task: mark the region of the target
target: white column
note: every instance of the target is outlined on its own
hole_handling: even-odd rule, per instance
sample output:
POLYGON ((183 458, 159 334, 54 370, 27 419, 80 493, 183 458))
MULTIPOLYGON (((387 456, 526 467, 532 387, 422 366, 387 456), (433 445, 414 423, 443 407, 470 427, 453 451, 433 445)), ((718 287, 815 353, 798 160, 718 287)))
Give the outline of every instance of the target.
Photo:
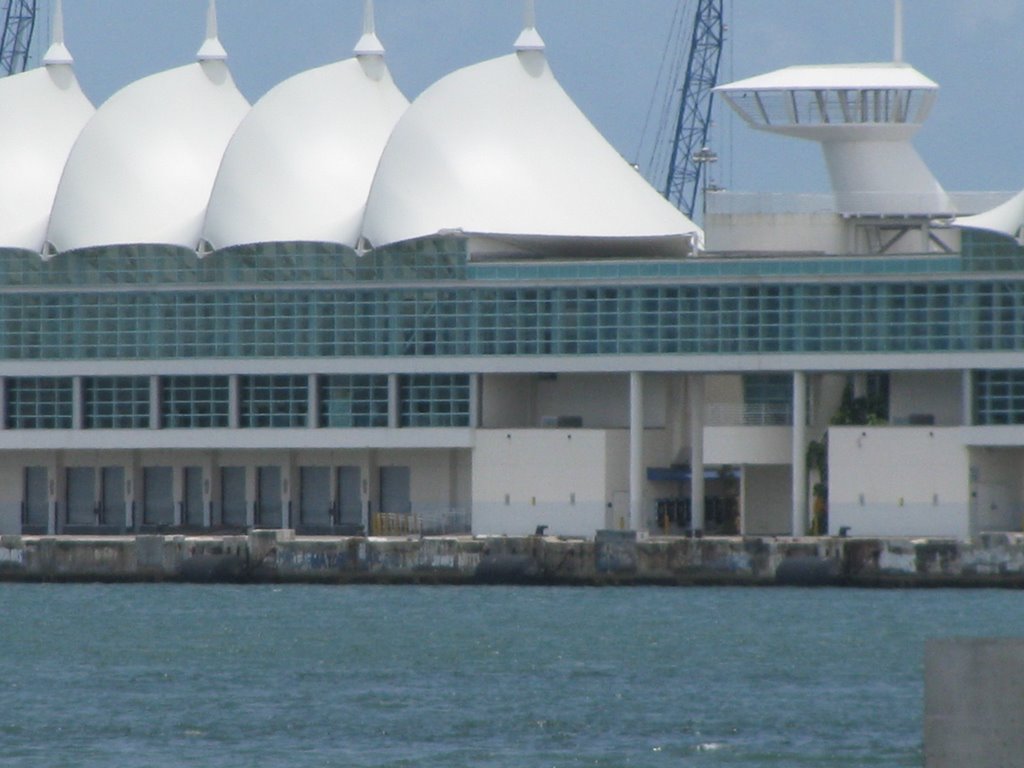
POLYGON ((6 378, 0 376, 0 430, 6 429, 7 417, 7 395, 6 378))
POLYGON ((388 377, 388 429, 399 429, 400 401, 399 375, 391 373, 388 377))
POLYGON ((696 374, 688 377, 687 390, 689 405, 691 485, 691 531, 703 531, 705 523, 705 469, 703 451, 704 409, 705 392, 703 375, 696 374))
POLYGON ((794 536, 802 536, 806 534, 807 482, 806 454, 807 408, 806 374, 797 370, 793 375, 793 405, 792 468, 792 532, 794 536))
POLYGON ((972 426, 974 419, 973 378, 973 372, 968 369, 962 371, 962 378, 961 387, 962 393, 961 410, 961 424, 964 426, 972 426))
POLYGON ((640 531, 645 529, 643 517, 643 444, 644 416, 643 393, 643 373, 633 371, 630 375, 630 445, 629 468, 630 502, 630 525, 633 530, 640 531))

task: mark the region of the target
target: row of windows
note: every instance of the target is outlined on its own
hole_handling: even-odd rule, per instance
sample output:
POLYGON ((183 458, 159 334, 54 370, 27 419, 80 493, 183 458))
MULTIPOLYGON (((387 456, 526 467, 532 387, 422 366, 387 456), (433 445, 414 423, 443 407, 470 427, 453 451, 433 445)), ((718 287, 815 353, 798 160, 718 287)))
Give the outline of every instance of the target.
POLYGON ((1024 350, 1024 281, 926 283, 638 286, 341 290, 343 289, 191 292, 0 294, 0 359, 106 359, 401 356, 803 353, 824 352, 916 352, 1024 350))
POLYGON ((973 391, 974 395, 974 423, 980 425, 997 425, 1024 424, 1024 371, 1009 370, 974 371, 973 391))
MULTIPOLYGON (((228 428, 231 422, 232 399, 230 378, 226 376, 167 376, 158 378, 159 424, 162 428, 228 428)), ((238 391, 239 425, 244 428, 271 428, 306 427, 312 406, 307 375, 257 376, 239 376, 238 391)), ((320 427, 384 427, 388 426, 388 377, 384 375, 324 375, 315 377, 320 427)), ((468 375, 419 375, 399 377, 399 425, 405 427, 468 427, 470 412, 470 384, 468 375)), ((75 409, 74 380, 70 377, 23 377, 6 379, 5 427, 12 429, 73 429, 75 409)), ((83 425, 87 429, 137 429, 149 427, 151 402, 150 378, 146 377, 84 377, 82 384, 83 425)))
POLYGON ((699 258, 654 260, 630 258, 628 253, 617 259, 554 261, 534 260, 519 262, 468 261, 464 240, 428 239, 361 253, 343 246, 322 243, 286 242, 234 247, 200 257, 189 249, 163 245, 139 245, 84 249, 42 261, 36 254, 6 250, 0 260, 0 285, 62 287, 133 285, 211 285, 379 282, 488 281, 536 282, 541 281, 752 278, 853 276, 920 275, 1020 269, 1024 254, 1015 241, 997 236, 974 233, 963 235, 963 255, 840 256, 809 258, 699 258))
POLYGON ((338 244, 298 242, 268 243, 230 248, 200 257, 192 250, 176 246, 150 244, 83 249, 61 254, 44 261, 37 254, 21 251, 4 251, 0 264, 0 284, 8 286, 210 285, 345 282, 450 280, 466 278, 466 254, 462 241, 425 240, 410 244, 401 244, 363 254, 338 244))

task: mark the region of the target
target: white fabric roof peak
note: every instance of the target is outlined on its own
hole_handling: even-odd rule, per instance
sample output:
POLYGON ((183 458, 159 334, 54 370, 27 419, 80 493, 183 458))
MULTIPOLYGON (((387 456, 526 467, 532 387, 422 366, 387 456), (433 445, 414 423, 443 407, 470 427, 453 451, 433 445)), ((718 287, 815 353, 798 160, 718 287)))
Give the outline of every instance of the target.
POLYGON ((524 28, 514 44, 515 51, 545 51, 545 44, 536 27, 536 15, 535 0, 525 0, 524 19, 524 28))
POLYGON ((363 32, 354 49, 354 55, 359 56, 382 56, 386 53, 383 45, 376 34, 374 7, 373 0, 364 0, 363 27, 363 32))
POLYGON ((227 53, 219 39, 216 6, 216 0, 209 0, 207 12, 207 23, 205 40, 197 53, 197 60, 202 61, 221 61, 227 59, 227 53))
POLYGON ((51 44, 44 56, 43 65, 73 64, 73 57, 65 45, 62 0, 56 0, 52 23, 51 44))

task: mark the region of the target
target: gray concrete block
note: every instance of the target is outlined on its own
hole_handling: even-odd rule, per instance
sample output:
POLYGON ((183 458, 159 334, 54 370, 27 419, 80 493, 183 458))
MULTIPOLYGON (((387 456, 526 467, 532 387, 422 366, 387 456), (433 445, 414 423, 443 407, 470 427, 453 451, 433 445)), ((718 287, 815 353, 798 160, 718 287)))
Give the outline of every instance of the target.
POLYGON ((1011 638, 933 639, 926 646, 924 735, 926 768, 1007 768, 1024 765, 1024 639, 1011 638))

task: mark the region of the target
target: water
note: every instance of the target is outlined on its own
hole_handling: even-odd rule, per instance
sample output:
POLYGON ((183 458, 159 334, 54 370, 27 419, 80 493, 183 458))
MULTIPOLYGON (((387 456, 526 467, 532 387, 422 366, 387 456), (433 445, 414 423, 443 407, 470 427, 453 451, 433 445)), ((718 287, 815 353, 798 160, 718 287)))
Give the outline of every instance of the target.
POLYGON ((371 587, 101 586, 0 585, 0 763, 10 768, 50 766, 318 766, 557 767, 569 766, 920 767, 924 642, 929 637, 964 635, 1024 635, 1024 594, 998 591, 891 591, 760 589, 602 589, 371 587))

